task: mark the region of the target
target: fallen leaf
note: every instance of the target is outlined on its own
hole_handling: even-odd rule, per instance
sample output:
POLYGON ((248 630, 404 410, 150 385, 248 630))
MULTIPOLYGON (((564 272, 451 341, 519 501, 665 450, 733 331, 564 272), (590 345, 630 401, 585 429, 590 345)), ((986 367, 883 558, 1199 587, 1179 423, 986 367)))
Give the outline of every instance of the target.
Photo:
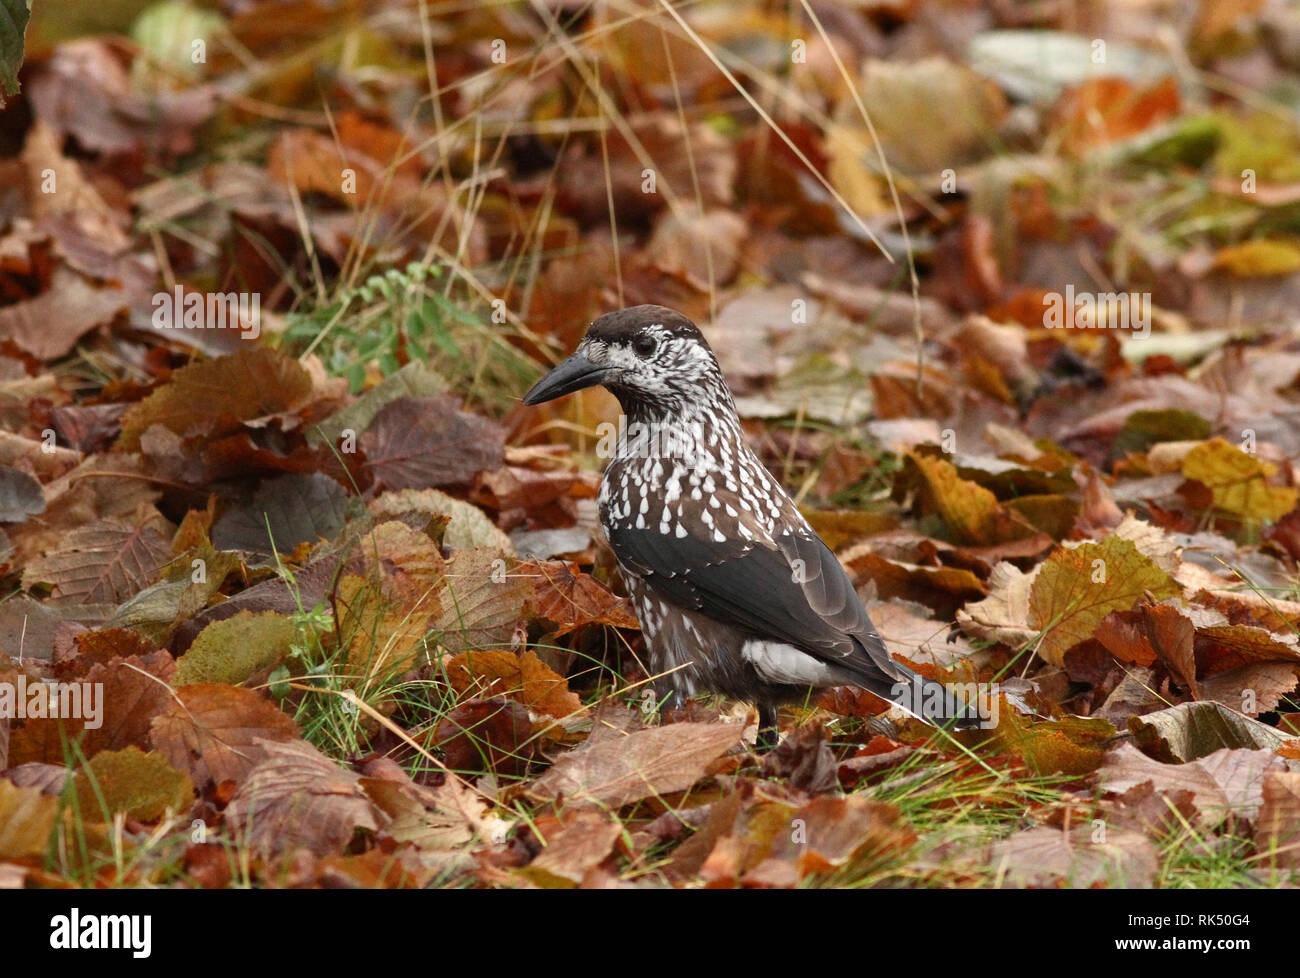
POLYGON ((1269 485, 1265 480, 1276 471, 1274 467, 1230 444, 1222 438, 1215 438, 1192 449, 1182 461, 1182 475, 1202 483, 1212 490, 1215 509, 1240 518, 1274 522, 1295 508, 1299 491, 1296 487, 1269 485))
POLYGON ((76 772, 75 787, 79 815, 82 820, 110 822, 117 813, 124 813, 133 818, 147 822, 158 821, 169 811, 180 815, 188 810, 194 799, 194 786, 187 775, 171 766, 161 754, 152 751, 145 753, 135 746, 119 751, 102 751, 91 758, 85 768, 76 772))
POLYGON ((586 874, 604 860, 624 831, 622 823, 608 813, 590 809, 582 809, 539 820, 534 823, 534 831, 544 840, 543 850, 521 873, 536 884, 549 888, 567 888, 581 884, 586 874))
POLYGON ((195 684, 180 688, 168 709, 151 719, 150 742, 174 767, 188 772, 193 783, 201 788, 209 782, 216 784, 226 781, 242 783, 265 756, 264 743, 298 740, 298 729, 294 721, 274 705, 253 691, 229 685, 195 684))
POLYGON ((1088 888, 1098 886, 1133 889, 1152 887, 1160 859, 1159 852, 1154 843, 1139 832, 1119 830, 1107 832, 1102 842, 1094 839, 1092 827, 1082 826, 1067 832, 1058 828, 1040 827, 1020 832, 993 845, 992 867, 1005 884, 1017 887, 1060 887, 1088 888))
POLYGON ((503 460, 503 433, 499 426, 480 416, 460 411, 458 398, 449 395, 427 398, 401 397, 381 408, 359 441, 366 458, 366 468, 373 475, 376 486, 389 489, 424 488, 469 483, 477 473, 499 467, 503 460))
POLYGON ((1044 561, 1034 579, 1029 595, 1029 624, 1044 632, 1036 652, 1053 665, 1063 665, 1065 651, 1090 637, 1110 612, 1130 610, 1147 592, 1159 599, 1177 594, 1179 589, 1169 575, 1130 541, 1115 534, 1100 543, 1088 542, 1060 547, 1044 561))
POLYGON ((1129 720, 1129 727, 1141 749, 1159 759, 1179 763, 1195 760, 1222 748, 1277 748, 1288 738, 1275 728, 1251 719, 1218 703, 1201 701, 1185 703, 1129 720))
POLYGON ((269 611, 258 614, 248 611, 242 611, 231 617, 208 625, 179 660, 175 683, 179 687, 195 684, 222 684, 237 685, 257 676, 267 674, 288 655, 295 636, 295 626, 289 618, 269 611))
POLYGON ((686 789, 700 779, 713 761, 740 742, 743 730, 740 724, 678 723, 638 731, 622 736, 612 736, 582 746, 559 757, 550 769, 527 789, 529 795, 543 801, 554 800, 562 795, 571 802, 582 801, 618 808, 637 800, 686 789))
POLYGON ((196 362, 176 370, 168 382, 128 410, 123 419, 117 447, 126 451, 139 450, 141 437, 150 426, 158 423, 178 435, 204 434, 209 437, 238 431, 244 423, 256 422, 299 409, 309 402, 314 392, 311 376, 296 360, 262 345, 215 360, 196 362))
POLYGON ((302 847, 319 856, 339 853, 357 830, 377 830, 384 814, 374 805, 360 784, 360 777, 336 763, 302 740, 281 742, 256 738, 253 743, 265 753, 239 788, 225 811, 226 825, 253 851, 266 859, 302 847))

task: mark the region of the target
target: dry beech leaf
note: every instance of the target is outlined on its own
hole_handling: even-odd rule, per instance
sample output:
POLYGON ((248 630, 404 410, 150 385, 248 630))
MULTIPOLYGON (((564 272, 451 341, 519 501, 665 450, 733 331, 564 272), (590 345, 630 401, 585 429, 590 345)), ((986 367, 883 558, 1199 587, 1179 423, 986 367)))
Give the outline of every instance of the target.
MULTIPOLYGON (((466 773, 489 772, 512 777, 522 775, 527 770, 536 746, 532 735, 533 726, 528 709, 514 700, 506 698, 475 698, 462 701, 442 716, 434 729, 430 745, 442 750, 448 767, 452 770, 466 773)), ((484 650, 490 654, 495 650, 484 650)))
POLYGON ((131 297, 120 289, 95 286, 81 275, 60 265, 54 272, 49 288, 36 297, 0 308, 0 339, 9 339, 26 352, 41 360, 52 360, 68 354, 84 334, 110 321, 131 301, 131 297))

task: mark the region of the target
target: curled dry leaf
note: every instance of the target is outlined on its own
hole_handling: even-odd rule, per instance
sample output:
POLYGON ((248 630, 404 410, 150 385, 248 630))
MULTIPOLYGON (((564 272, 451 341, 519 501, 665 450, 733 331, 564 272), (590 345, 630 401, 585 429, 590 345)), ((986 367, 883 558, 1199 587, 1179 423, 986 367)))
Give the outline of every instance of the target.
POLYGON ((1223 748, 1262 748, 1275 749, 1288 738, 1275 728, 1251 719, 1216 702, 1190 702, 1138 717, 1129 718, 1129 727, 1141 748, 1159 759, 1180 763, 1194 760, 1223 748))
POLYGON ((482 695, 506 695, 537 712, 545 713, 558 719, 581 713, 584 708, 578 696, 569 690, 565 679, 546 666, 531 649, 518 654, 505 650, 484 649, 460 653, 445 663, 444 671, 453 689, 460 694, 475 688, 482 695))
POLYGON ((1148 782, 1156 792, 1171 793, 1188 792, 1203 824, 1211 828, 1231 817, 1247 821, 1254 821, 1262 799, 1262 787, 1269 774, 1286 770, 1286 763, 1269 749, 1222 749, 1197 760, 1185 763, 1165 763, 1148 757, 1131 744, 1123 744, 1109 752, 1097 775, 1099 787, 1107 793, 1123 794, 1148 782))
POLYGON ((537 616, 557 625, 555 636, 563 636, 585 625, 594 624, 622 628, 639 628, 626 600, 616 595, 589 574, 574 570, 563 561, 527 562, 519 563, 511 574, 532 578, 534 589, 530 605, 537 616))

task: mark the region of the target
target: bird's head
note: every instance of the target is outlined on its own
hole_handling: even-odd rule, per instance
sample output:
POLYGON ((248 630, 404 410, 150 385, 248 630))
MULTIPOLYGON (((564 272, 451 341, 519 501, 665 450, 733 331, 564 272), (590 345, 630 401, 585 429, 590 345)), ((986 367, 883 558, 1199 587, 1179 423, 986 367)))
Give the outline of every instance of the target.
POLYGON ((640 305, 604 315, 593 322, 573 355, 556 366, 524 396, 524 404, 535 405, 597 384, 605 387, 617 397, 628 417, 639 420, 680 418, 702 408, 735 411, 714 355, 701 332, 686 316, 658 305, 640 305))

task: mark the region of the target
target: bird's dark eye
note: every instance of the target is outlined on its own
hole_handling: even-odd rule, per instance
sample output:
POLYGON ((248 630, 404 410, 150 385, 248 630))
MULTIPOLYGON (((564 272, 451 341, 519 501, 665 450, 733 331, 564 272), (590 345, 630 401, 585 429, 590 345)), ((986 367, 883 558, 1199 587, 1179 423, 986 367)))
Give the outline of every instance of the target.
POLYGON ((647 334, 642 334, 635 338, 632 345, 635 353, 642 358, 646 358, 653 354, 657 346, 657 341, 654 336, 647 334))

